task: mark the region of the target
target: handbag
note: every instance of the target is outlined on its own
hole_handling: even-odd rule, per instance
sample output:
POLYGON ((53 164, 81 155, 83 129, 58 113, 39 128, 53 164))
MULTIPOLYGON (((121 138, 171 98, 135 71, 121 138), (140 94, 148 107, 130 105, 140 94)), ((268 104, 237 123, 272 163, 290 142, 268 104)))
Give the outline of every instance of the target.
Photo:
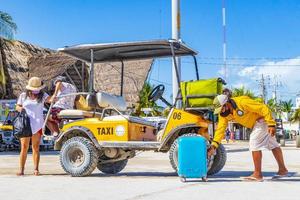
POLYGON ((17 117, 14 119, 13 124, 14 132, 14 136, 19 139, 20 138, 26 137, 30 137, 32 136, 32 132, 30 122, 30 120, 25 110, 21 111, 23 112, 18 113, 17 117))

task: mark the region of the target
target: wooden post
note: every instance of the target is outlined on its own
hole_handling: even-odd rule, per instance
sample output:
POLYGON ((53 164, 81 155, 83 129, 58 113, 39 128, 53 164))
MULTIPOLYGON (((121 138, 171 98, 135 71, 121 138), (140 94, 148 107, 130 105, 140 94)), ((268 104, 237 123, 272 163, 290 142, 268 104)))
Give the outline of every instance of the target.
POLYGON ((75 86, 76 90, 78 90, 78 89, 75 83, 71 77, 67 72, 64 72, 64 73, 68 78, 73 85, 75 86))
POLYGON ((2 55, 1 51, 2 47, 2 40, 0 40, 0 85, 2 89, 3 93, 0 97, 3 98, 4 98, 5 95, 6 97, 6 80, 5 76, 4 67, 2 59, 2 55))
MULTIPOLYGON (((80 73, 75 64, 72 65, 80 79, 81 79, 81 83, 83 79, 80 73)), ((82 87, 82 91, 83 93, 83 89, 82 87)))

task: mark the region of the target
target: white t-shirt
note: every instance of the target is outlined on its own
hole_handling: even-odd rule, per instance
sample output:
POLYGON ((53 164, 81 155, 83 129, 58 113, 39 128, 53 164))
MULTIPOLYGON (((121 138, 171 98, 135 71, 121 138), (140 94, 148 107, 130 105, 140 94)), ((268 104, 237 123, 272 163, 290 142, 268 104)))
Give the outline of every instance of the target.
POLYGON ((30 120, 31 130, 32 128, 32 134, 36 134, 40 129, 42 129, 44 122, 43 110, 45 101, 47 99, 48 95, 45 92, 41 102, 39 103, 38 104, 37 100, 31 100, 28 96, 26 99, 26 93, 22 93, 19 97, 17 103, 17 104, 22 106, 25 110, 30 120))
MULTIPOLYGON (((65 109, 73 109, 74 105, 74 102, 76 97, 77 96, 74 95, 70 96, 59 98, 58 99, 53 106, 53 107, 65 109)), ((62 82, 62 86, 60 91, 58 91, 57 97, 68 94, 72 93, 76 93, 77 91, 75 86, 71 84, 64 82, 62 82)))

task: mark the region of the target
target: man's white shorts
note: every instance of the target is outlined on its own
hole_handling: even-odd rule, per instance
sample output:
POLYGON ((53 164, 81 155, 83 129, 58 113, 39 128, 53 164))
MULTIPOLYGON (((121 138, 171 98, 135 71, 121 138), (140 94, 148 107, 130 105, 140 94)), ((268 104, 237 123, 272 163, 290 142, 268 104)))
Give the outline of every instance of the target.
POLYGON ((272 137, 268 132, 268 126, 265 121, 264 121, 260 120, 262 121, 257 121, 253 128, 252 132, 250 135, 250 145, 249 147, 250 151, 256 151, 267 150, 265 149, 271 150, 280 146, 277 142, 275 137, 272 137))

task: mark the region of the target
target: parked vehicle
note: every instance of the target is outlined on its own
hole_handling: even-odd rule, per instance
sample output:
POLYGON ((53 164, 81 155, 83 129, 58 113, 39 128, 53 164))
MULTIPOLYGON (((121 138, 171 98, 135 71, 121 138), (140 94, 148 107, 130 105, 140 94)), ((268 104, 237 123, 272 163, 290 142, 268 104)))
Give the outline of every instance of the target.
MULTIPOLYGON (((0 127, 0 151, 6 151, 15 150, 19 150, 20 146, 19 140, 14 136, 13 122, 14 118, 17 116, 18 112, 16 111, 10 111, 3 122, 1 122, 0 127)), ((54 144, 54 140, 45 140, 45 138, 43 137, 41 138, 41 142, 40 144, 41 150, 53 150, 54 144)), ((47 134, 50 134, 50 132, 46 127, 46 130, 47 134)))
MULTIPOLYGON (((129 159, 134 157, 136 151, 144 151, 169 152, 170 163, 177 172, 178 158, 178 147, 177 142, 179 137, 191 134, 201 135, 207 140, 208 148, 210 139, 208 128, 213 126, 213 121, 211 121, 212 105, 213 98, 221 92, 224 81, 218 78, 207 80, 199 80, 197 64, 195 56, 197 53, 182 42, 171 40, 154 41, 84 45, 61 48, 59 51, 89 63, 91 67, 90 72, 90 86, 89 93, 77 93, 81 95, 87 94, 86 100, 94 111, 74 110, 62 110, 59 116, 67 122, 61 127, 61 131, 58 138, 55 142, 55 150, 60 150, 60 162, 63 169, 69 174, 73 176, 86 176, 91 174, 96 167, 103 173, 112 174, 118 173, 124 169, 129 159), (153 58, 171 57, 175 65, 177 65, 175 57, 181 56, 192 56, 195 62, 196 76, 197 80, 185 82, 178 82, 181 88, 178 93, 176 103, 173 105, 164 99, 163 95, 165 87, 161 85, 156 86, 151 93, 148 98, 153 101, 161 100, 171 109, 164 127, 160 129, 157 124, 143 118, 130 116, 126 112, 126 103, 123 97, 123 87, 124 65, 122 61, 153 58), (93 87, 94 83, 94 63, 103 62, 111 62, 119 60, 122 64, 121 71, 120 96, 111 95, 103 92, 95 92, 93 87), (101 107, 102 113, 95 112, 101 107), (181 101, 183 106, 178 106, 181 101), (112 114, 112 111, 117 114, 112 114)), ((211 175, 219 172, 225 164, 226 160, 226 152, 224 146, 220 145, 215 155, 208 159, 208 174, 211 175)), ((178 71, 176 76, 179 77, 178 71)))
POLYGON ((12 123, 13 119, 17 116, 17 112, 15 111, 10 111, 6 117, 6 118, 0 125, 0 148, 2 151, 11 150, 15 150, 19 148, 19 142, 14 136, 13 131, 13 127, 12 123))

